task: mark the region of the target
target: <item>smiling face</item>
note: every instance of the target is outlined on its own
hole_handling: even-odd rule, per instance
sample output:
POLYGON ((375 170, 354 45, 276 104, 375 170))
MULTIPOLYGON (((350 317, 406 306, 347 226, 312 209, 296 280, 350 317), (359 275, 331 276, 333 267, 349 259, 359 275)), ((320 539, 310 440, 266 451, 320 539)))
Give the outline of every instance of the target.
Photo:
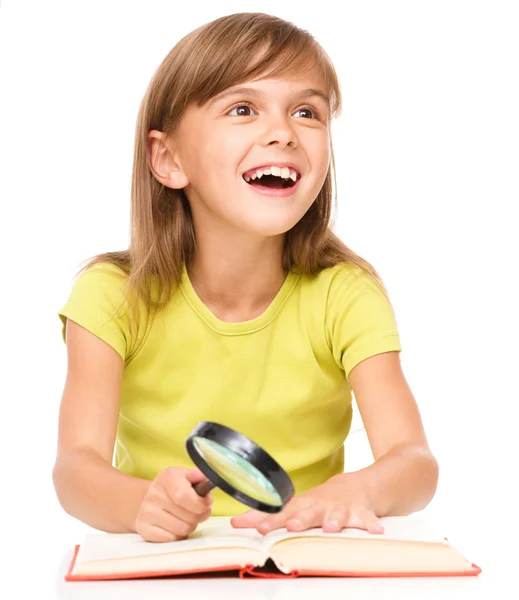
MULTIPOLYGON (((183 188, 190 203, 196 228, 223 225, 226 230, 234 229, 262 236, 280 235, 292 228, 304 215, 316 198, 326 178, 330 162, 329 101, 307 90, 314 90, 326 94, 323 77, 317 67, 302 74, 278 79, 256 80, 228 88, 201 106, 191 103, 183 115, 172 154, 179 169, 166 185, 183 188), (277 163, 288 163, 299 172, 294 190, 288 195, 264 195, 245 180, 244 175, 250 176, 252 168, 277 163)), ((281 175, 288 175, 286 169, 281 175)))

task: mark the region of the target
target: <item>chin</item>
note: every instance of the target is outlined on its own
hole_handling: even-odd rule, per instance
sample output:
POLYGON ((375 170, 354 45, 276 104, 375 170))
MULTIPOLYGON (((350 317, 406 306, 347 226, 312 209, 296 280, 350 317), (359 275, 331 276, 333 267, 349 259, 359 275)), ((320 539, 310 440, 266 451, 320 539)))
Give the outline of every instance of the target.
POLYGON ((260 235, 266 237, 278 236, 284 234, 294 227, 303 217, 310 207, 299 207, 299 210, 294 210, 295 206, 288 210, 280 207, 276 209, 249 210, 242 215, 240 228, 254 234, 260 235))
POLYGON ((302 217, 297 220, 279 219, 258 219, 248 224, 247 231, 265 237, 270 237, 282 235, 291 229, 302 217))

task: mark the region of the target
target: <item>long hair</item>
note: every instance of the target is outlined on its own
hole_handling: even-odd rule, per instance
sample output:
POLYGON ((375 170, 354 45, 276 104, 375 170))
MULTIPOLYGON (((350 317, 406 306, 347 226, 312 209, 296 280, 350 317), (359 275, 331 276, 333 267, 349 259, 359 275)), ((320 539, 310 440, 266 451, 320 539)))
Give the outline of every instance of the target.
MULTIPOLYGON (((131 190, 131 226, 129 249, 103 253, 90 258, 77 275, 98 263, 109 263, 119 268, 126 281, 126 290, 130 309, 141 303, 151 316, 150 324, 155 314, 166 306, 174 290, 180 282, 184 260, 188 264, 195 250, 195 232, 189 203, 183 189, 171 189, 158 182, 149 168, 148 137, 149 130, 159 130, 168 135, 176 133, 186 107, 194 101, 200 106, 225 89, 264 74, 265 77, 280 77, 317 65, 321 70, 328 93, 332 118, 336 118, 342 111, 341 93, 337 75, 329 57, 311 34, 282 19, 263 13, 238 13, 219 18, 196 29, 181 39, 171 50, 156 70, 141 102, 136 125, 131 190)), ((346 246, 332 231, 332 190, 336 190, 335 163, 332 145, 331 164, 323 185, 312 205, 299 222, 286 232, 282 261, 285 272, 295 267, 308 275, 343 262, 353 263, 372 276, 387 297, 387 290, 375 268, 346 246)))

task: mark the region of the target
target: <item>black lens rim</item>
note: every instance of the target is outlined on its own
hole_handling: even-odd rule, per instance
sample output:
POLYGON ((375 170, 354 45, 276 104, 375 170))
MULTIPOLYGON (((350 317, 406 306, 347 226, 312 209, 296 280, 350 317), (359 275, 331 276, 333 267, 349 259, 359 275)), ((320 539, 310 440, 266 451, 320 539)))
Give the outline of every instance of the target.
POLYGON ((204 474, 210 480, 226 493, 235 499, 254 509, 269 513, 276 513, 281 511, 289 500, 294 496, 295 491, 294 486, 287 472, 267 452, 246 436, 222 424, 208 421, 201 421, 192 431, 186 441, 186 449, 193 462, 204 474), (219 444, 236 453, 257 469, 265 478, 269 480, 281 499, 281 505, 273 505, 260 501, 245 494, 231 485, 210 467, 200 455, 195 446, 194 437, 201 437, 219 444))

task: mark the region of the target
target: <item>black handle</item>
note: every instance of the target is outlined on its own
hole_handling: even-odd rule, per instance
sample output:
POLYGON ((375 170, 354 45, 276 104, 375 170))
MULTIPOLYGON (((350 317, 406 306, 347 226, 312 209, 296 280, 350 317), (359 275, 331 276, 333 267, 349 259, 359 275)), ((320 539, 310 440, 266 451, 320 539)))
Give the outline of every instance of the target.
POLYGON ((206 479, 206 480, 200 482, 194 485, 193 487, 195 491, 198 495, 203 497, 207 496, 210 491, 216 487, 210 480, 206 479))

